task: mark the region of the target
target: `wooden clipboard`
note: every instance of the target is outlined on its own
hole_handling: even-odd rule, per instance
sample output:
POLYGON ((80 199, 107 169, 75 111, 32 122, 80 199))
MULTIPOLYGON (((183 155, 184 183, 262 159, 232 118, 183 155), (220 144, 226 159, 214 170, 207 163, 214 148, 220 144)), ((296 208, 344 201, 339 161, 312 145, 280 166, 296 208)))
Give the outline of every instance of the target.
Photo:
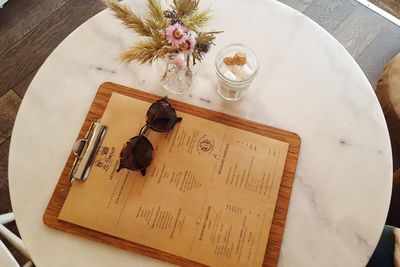
MULTIPOLYGON (((241 129, 289 143, 289 148, 274 214, 266 251, 265 253, 263 266, 277 266, 288 208, 301 144, 301 139, 297 134, 250 121, 218 112, 209 110, 174 100, 169 100, 176 110, 241 129)), ((43 216, 44 223, 49 227, 104 243, 176 264, 187 266, 202 266, 204 265, 165 252, 109 235, 89 229, 74 224, 59 220, 58 217, 71 186, 69 176, 74 160, 75 156, 71 153, 66 164, 45 212, 43 216)), ((101 117, 113 92, 115 92, 151 103, 161 98, 159 96, 109 82, 105 82, 100 86, 81 129, 77 139, 83 138, 90 126, 91 122, 101 117)))

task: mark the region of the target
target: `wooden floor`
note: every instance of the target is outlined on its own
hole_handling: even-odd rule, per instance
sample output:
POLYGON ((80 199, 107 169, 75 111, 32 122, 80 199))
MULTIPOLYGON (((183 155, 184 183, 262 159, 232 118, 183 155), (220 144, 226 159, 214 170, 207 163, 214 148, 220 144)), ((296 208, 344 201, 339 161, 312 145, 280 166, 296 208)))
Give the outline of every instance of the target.
MULTIPOLYGON (((0 214, 11 210, 8 190, 7 175, 7 169, 8 153, 12 126, 20 104, 26 90, 38 69, 47 57, 66 36, 86 20, 104 8, 104 6, 100 0, 11 0, 0 11, 0 160, 0 214)), ((335 37, 349 52, 359 64, 374 87, 385 64, 400 51, 400 28, 353 0, 281 0, 279 1, 298 10, 318 23, 335 37)), ((393 220, 388 222, 400 226, 400 221, 393 220)), ((399 166, 398 156, 395 156, 395 165, 399 166)), ((18 254, 17 258, 21 263, 25 260, 18 254)), ((14 223, 10 228, 17 231, 14 223)))
POLYGON ((387 12, 396 17, 400 19, 400 0, 370 0, 368 1, 376 5, 387 12))

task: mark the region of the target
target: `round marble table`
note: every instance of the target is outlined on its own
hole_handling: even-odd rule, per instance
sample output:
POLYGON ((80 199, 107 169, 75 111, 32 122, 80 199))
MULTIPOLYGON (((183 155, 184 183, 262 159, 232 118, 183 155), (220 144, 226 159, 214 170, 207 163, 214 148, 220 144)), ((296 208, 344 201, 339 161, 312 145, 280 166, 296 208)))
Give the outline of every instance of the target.
MULTIPOLYGON (((302 137, 302 145, 286 225, 279 262, 279 266, 365 266, 376 245, 386 218, 391 192, 392 165, 390 144, 384 118, 373 90, 359 67, 347 52, 335 39, 316 24, 301 14, 275 1, 255 0, 206 1, 202 0, 202 7, 212 7, 214 18, 210 28, 225 30, 199 68, 197 79, 190 94, 170 97, 193 104, 296 132, 302 137), (249 45, 257 54, 261 64, 260 71, 247 96, 239 102, 226 102, 217 95, 213 60, 218 50, 227 44, 239 42, 249 45)), ((160 261, 48 228, 42 223, 42 216, 80 128, 99 85, 106 80, 138 88, 161 95, 165 94, 159 84, 155 66, 150 67, 133 64, 123 64, 118 61, 118 54, 138 39, 130 30, 126 30, 108 11, 103 11, 82 25, 60 44, 43 65, 30 85, 19 110, 12 137, 9 160, 9 180, 12 203, 20 233, 37 266, 150 266, 166 264, 160 261)), ((144 1, 129 1, 137 10, 144 10, 144 1)))

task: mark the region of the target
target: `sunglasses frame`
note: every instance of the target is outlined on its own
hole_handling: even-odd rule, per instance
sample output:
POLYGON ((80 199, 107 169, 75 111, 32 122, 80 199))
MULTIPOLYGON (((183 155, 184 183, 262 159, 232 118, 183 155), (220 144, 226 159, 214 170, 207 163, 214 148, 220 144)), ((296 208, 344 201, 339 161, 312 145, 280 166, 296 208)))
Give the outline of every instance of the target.
POLYGON ((145 176, 147 167, 149 167, 153 158, 152 154, 154 149, 149 139, 145 136, 149 130, 153 130, 157 132, 168 132, 173 129, 176 124, 180 122, 182 118, 177 116, 174 108, 168 101, 167 95, 151 105, 146 114, 146 124, 141 127, 138 134, 127 141, 121 151, 119 165, 117 172, 124 168, 134 171, 140 171, 143 176, 145 176), (147 162, 138 162, 140 161, 134 153, 135 147, 137 151, 141 148, 140 144, 144 150, 143 155, 148 158, 143 160, 147 162), (143 139, 147 147, 148 148, 143 148, 143 141, 139 144, 138 144, 143 139), (151 113, 153 108, 157 108, 155 114, 151 113), (157 127, 155 126, 157 122, 162 124, 157 127), (125 162, 131 159, 131 163, 125 162), (163 125, 166 129, 161 129, 163 125), (160 114, 163 112, 168 114, 160 114))

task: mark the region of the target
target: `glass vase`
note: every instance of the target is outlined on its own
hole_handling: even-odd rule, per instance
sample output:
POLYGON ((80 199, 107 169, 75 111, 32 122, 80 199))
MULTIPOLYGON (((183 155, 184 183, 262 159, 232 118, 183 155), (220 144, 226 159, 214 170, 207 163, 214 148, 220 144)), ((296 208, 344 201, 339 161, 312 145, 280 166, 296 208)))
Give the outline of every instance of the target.
POLYGON ((162 72, 160 81, 163 88, 169 92, 176 94, 180 94, 187 93, 193 82, 194 78, 193 66, 188 55, 181 53, 171 53, 164 57, 161 63, 161 72, 162 72))

